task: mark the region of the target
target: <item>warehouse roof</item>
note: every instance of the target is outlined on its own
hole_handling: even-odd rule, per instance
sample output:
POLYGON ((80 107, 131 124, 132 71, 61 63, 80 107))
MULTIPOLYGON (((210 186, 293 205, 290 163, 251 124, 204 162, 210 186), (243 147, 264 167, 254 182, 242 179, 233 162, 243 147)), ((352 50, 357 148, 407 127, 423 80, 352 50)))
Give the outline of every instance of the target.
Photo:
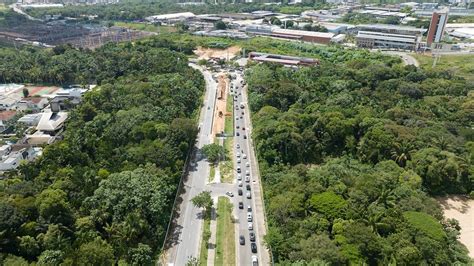
POLYGON ((150 16, 145 19, 149 20, 164 20, 171 19, 188 18, 195 17, 195 14, 194 14, 190 12, 181 12, 183 13, 178 13, 166 14, 160 15, 150 16))
POLYGON ((416 43, 416 37, 408 35, 392 34, 385 34, 377 32, 359 31, 357 35, 357 38, 362 38, 375 39, 387 41, 407 42, 408 43, 416 43))
POLYGON ((279 29, 276 29, 272 30, 272 33, 288 35, 311 36, 310 37, 330 38, 331 38, 335 35, 332 33, 319 32, 307 31, 299 30, 279 29))

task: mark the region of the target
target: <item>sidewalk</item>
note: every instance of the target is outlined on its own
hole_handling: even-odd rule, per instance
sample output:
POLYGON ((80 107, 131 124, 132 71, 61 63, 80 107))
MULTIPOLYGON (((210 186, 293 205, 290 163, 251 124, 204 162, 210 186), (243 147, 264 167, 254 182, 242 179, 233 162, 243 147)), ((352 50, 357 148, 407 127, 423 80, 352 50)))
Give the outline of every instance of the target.
POLYGON ((208 256, 207 265, 210 266, 214 266, 215 255, 216 247, 217 217, 216 211, 218 198, 216 195, 214 198, 213 196, 214 207, 212 208, 210 226, 211 237, 210 237, 208 245, 208 256))

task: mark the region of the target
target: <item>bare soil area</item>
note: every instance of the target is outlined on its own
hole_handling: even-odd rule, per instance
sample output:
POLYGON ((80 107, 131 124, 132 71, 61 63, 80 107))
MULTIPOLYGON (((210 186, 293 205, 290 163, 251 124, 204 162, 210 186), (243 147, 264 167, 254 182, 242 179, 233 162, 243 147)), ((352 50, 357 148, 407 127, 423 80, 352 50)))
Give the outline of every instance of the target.
POLYGON ((223 132, 225 128, 225 116, 227 115, 226 106, 227 96, 228 94, 227 89, 229 85, 229 81, 226 74, 222 73, 218 77, 218 83, 216 100, 214 116, 213 125, 213 130, 212 134, 214 135, 223 132))
POLYGON ((443 197, 438 199, 438 200, 442 207, 446 218, 453 218, 459 221, 461 227, 460 236, 460 242, 464 244, 468 249, 469 251, 469 255, 472 259, 474 256, 474 200, 470 199, 465 196, 455 196, 443 197))
POLYGON ((225 49, 220 49, 210 48, 198 47, 194 52, 197 56, 198 54, 198 59, 205 59, 207 60, 212 58, 231 59, 238 55, 239 51, 240 52, 241 48, 237 46, 232 46, 225 49))

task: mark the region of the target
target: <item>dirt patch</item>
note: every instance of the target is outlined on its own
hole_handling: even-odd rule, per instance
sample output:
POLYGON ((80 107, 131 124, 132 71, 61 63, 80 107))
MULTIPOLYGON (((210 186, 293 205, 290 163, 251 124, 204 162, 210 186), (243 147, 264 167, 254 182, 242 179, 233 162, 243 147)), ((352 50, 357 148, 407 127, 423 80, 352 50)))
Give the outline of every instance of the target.
POLYGON ((451 196, 439 198, 438 200, 442 207, 446 218, 453 218, 459 221, 461 227, 460 236, 460 242, 464 244, 468 248, 469 252, 469 255, 472 259, 474 256, 474 200, 468 198, 464 196, 451 196))
POLYGON ((225 128, 225 116, 227 116, 226 105, 227 98, 228 92, 227 92, 229 85, 229 80, 226 74, 222 73, 218 75, 218 82, 216 100, 213 124, 213 130, 212 134, 214 135, 223 132, 225 128))
POLYGON ((205 59, 207 60, 213 58, 227 59, 231 59, 237 56, 240 52, 241 48, 237 46, 232 46, 225 49, 207 48, 201 47, 197 47, 197 49, 193 51, 198 57, 198 59, 205 59))

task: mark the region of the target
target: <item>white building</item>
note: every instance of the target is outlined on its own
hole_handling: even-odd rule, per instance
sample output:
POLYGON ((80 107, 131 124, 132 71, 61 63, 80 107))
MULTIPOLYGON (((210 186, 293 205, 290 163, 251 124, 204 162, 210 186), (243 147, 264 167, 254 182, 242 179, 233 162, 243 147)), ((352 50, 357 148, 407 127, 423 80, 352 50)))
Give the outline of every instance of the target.
POLYGON ((365 48, 394 49, 412 50, 416 50, 419 48, 419 44, 421 40, 421 36, 409 35, 395 34, 379 32, 365 31, 359 31, 356 37, 357 46, 365 48))
POLYGON ((167 14, 151 16, 144 18, 148 21, 153 22, 170 23, 174 22, 183 21, 187 19, 194 18, 196 15, 190 12, 184 12, 180 13, 167 14))

